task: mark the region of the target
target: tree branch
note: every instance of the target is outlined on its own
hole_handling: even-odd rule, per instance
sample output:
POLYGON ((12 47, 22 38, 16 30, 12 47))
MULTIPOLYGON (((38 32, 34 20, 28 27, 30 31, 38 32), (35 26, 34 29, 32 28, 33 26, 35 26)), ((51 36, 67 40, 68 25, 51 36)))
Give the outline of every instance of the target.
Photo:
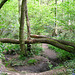
POLYGON ((0 4, 0 8, 1 10, 2 6, 9 0, 2 0, 2 2, 0 4))
POLYGON ((40 35, 30 35, 30 37, 35 38, 46 38, 54 40, 65 45, 71 46, 75 48, 75 43, 69 41, 61 40, 54 39, 46 36, 40 35))

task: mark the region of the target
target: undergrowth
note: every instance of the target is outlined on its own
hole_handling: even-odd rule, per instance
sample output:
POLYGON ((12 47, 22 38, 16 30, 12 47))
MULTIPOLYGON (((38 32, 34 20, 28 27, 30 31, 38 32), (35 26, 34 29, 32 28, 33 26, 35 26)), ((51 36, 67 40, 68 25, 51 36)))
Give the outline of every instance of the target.
POLYGON ((56 75, 75 75, 75 57, 74 59, 65 61, 64 64, 59 64, 59 66, 52 68, 55 69, 60 69, 64 67, 66 70, 67 71, 63 73, 59 73, 56 75))
POLYGON ((28 62, 29 65, 37 63, 37 60, 35 59, 29 59, 28 62))
MULTIPOLYGON (((15 52, 13 54, 17 54, 15 53, 20 54, 20 46, 16 44, 6 44, 0 43, 0 58, 3 52, 7 52, 7 54, 12 54, 12 52, 15 52)), ((31 51, 27 51, 27 57, 30 57, 34 55, 40 55, 41 50, 42 52, 41 44, 33 44, 31 47, 31 51)), ((20 55, 20 59, 21 58, 24 56, 20 55)), ((27 49, 27 48, 26 47, 26 49, 27 49)))

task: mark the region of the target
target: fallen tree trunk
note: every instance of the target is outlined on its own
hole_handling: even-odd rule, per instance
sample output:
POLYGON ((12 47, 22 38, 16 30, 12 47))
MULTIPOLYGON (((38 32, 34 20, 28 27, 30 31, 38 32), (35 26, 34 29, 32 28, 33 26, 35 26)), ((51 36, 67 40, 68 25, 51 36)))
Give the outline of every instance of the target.
MULTIPOLYGON (((58 42, 59 41, 56 41, 51 39, 45 38, 46 39, 42 38, 44 39, 39 39, 27 40, 26 39, 25 44, 29 44, 40 43, 45 43, 50 44, 54 46, 69 52, 72 53, 74 53, 75 52, 75 48, 73 47, 68 46, 58 42)), ((11 39, 3 38, 5 39, 0 39, 0 42, 5 43, 20 44, 19 40, 17 39, 11 39)))
POLYGON ((0 10, 2 7, 8 0, 3 0, 0 4, 0 10))
POLYGON ((33 38, 46 38, 54 40, 65 45, 71 46, 75 48, 75 43, 69 41, 61 40, 54 39, 46 36, 40 35, 29 35, 33 38))

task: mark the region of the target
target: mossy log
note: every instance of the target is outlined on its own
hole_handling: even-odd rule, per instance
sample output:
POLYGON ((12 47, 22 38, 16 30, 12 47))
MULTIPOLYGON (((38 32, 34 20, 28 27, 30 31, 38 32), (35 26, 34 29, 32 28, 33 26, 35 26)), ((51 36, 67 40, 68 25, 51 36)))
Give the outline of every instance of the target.
POLYGON ((51 38, 46 36, 40 35, 29 35, 33 38, 46 38, 54 40, 65 45, 71 46, 75 48, 75 43, 69 41, 63 40, 59 40, 51 38))
MULTIPOLYGON (((50 44, 54 46, 69 52, 71 53, 75 53, 75 48, 74 47, 65 45, 55 40, 47 38, 43 38, 41 39, 37 39, 29 40, 25 40, 25 44, 29 44, 40 43, 45 43, 50 44)), ((0 39, 0 42, 5 43, 20 44, 19 40, 18 39, 14 39, 2 38, 4 39, 0 39)))

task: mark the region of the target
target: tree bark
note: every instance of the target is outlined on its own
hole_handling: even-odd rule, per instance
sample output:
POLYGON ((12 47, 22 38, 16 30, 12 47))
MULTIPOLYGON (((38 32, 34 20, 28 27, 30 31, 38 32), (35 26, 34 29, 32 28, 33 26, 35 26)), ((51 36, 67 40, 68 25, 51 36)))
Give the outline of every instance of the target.
POLYGON ((25 44, 24 37, 24 25, 25 13, 25 0, 22 0, 21 11, 21 13, 20 23, 19 34, 19 39, 20 43, 21 55, 25 55, 25 46, 24 42, 25 44))
POLYGON ((57 0, 55 0, 55 6, 56 4, 55 11, 55 36, 59 35, 58 34, 57 29, 57 20, 56 22, 57 16, 57 0))
MULTIPOLYGON (((54 46, 69 52, 71 53, 75 53, 75 48, 70 46, 65 45, 55 40, 48 38, 41 38, 43 39, 39 39, 27 40, 24 41, 25 44, 29 44, 40 43, 45 43, 50 44, 54 46)), ((17 39, 11 39, 3 38, 5 39, 0 39, 0 42, 5 43, 20 44, 20 41, 17 39)), ((75 46, 75 43, 74 44, 75 46)))
POLYGON ((0 10, 2 7, 8 0, 3 0, 0 4, 0 10))
POLYGON ((55 0, 55 6, 56 4, 55 11, 55 21, 54 26, 55 24, 54 32, 53 30, 52 36, 57 36, 58 35, 57 28, 57 20, 56 22, 57 16, 57 0, 55 0))
POLYGON ((29 35, 33 38, 46 38, 54 40, 65 45, 71 46, 75 48, 75 43, 63 40, 59 40, 51 38, 46 36, 40 35, 29 35))
MULTIPOLYGON (((28 14, 27 5, 27 0, 25 0, 25 14, 27 27, 27 40, 28 40, 32 39, 30 37, 30 26, 28 14)), ((30 51, 31 47, 31 45, 29 44, 27 44, 27 51, 30 51)))

